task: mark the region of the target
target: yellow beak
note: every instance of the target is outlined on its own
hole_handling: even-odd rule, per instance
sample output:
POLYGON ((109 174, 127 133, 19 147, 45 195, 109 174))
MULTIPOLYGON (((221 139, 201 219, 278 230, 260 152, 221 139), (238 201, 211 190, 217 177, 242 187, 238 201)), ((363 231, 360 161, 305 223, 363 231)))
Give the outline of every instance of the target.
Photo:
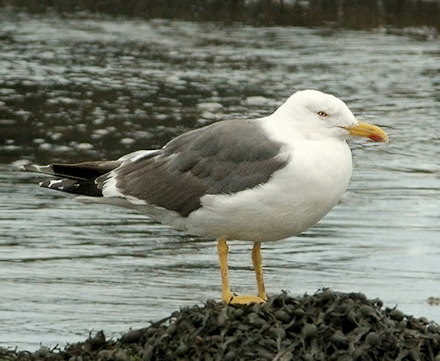
POLYGON ((358 125, 352 128, 347 129, 351 135, 359 136, 368 138, 373 141, 378 142, 388 142, 389 140, 388 136, 384 130, 377 126, 367 123, 359 123, 358 125))

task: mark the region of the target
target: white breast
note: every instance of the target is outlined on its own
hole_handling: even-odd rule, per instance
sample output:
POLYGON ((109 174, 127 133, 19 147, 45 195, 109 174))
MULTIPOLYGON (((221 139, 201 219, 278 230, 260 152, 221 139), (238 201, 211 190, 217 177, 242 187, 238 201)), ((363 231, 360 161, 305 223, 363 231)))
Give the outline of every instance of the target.
POLYGON ((284 168, 274 173, 270 181, 261 186, 231 195, 207 195, 202 198, 202 208, 192 213, 185 222, 186 230, 190 233, 213 237, 225 237, 229 239, 235 239, 255 241, 269 241, 276 240, 299 234, 320 220, 340 200, 350 180, 352 169, 351 152, 345 141, 338 139, 329 139, 328 141, 302 140, 286 150, 291 155, 291 162, 284 168))

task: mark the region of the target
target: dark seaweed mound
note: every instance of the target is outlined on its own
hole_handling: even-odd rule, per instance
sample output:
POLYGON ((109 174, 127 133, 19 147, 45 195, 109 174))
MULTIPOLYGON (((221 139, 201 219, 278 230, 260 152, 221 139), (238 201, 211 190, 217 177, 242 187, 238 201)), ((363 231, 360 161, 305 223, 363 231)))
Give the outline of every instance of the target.
POLYGON ((324 290, 314 295, 305 295, 299 298, 293 298, 285 294, 272 297, 268 303, 262 305, 228 306, 210 300, 203 306, 193 306, 174 313, 169 317, 145 328, 130 331, 117 340, 106 340, 102 331, 83 342, 67 346, 64 350, 50 350, 43 348, 34 353, 0 350, 0 360, 62 360, 79 361, 98 360, 133 361, 209 360, 216 361, 249 360, 267 360, 278 361, 301 360, 351 361, 424 360, 440 361, 440 326, 423 318, 415 318, 404 314, 396 309, 383 308, 380 300, 369 300, 361 293, 342 293, 324 290))

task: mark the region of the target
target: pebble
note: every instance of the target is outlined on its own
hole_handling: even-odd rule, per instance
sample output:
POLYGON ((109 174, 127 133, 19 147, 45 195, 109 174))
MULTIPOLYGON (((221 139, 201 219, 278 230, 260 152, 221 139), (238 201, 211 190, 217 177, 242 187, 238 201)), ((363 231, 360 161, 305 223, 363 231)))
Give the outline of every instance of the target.
POLYGON ((312 324, 307 323, 303 326, 302 333, 302 334, 304 338, 308 338, 313 337, 317 335, 318 330, 316 326, 312 324))
POLYGON ((378 333, 374 332, 370 332, 366 337, 365 342, 370 346, 376 346, 380 341, 380 337, 378 333))
POLYGON ((238 355, 237 354, 235 351, 230 351, 226 353, 223 358, 223 361, 232 361, 236 360, 238 355))
POLYGON ((138 343, 144 333, 145 329, 137 329, 135 330, 131 330, 129 331, 121 337, 121 341, 125 342, 126 343, 138 343))
POLYGON ((404 318, 404 316, 402 312, 396 309, 394 309, 389 312, 389 314, 390 318, 396 321, 402 321, 404 318))
POLYGON ((188 352, 189 348, 188 346, 183 343, 179 345, 176 350, 175 353, 177 356, 183 356, 188 352))
POLYGON ((277 319, 281 321, 286 323, 290 321, 291 319, 290 315, 285 311, 283 310, 279 310, 274 313, 274 314, 277 319))
POLYGON ((348 345, 348 341, 346 336, 339 330, 338 330, 330 337, 330 341, 337 345, 337 346, 344 347, 348 345))

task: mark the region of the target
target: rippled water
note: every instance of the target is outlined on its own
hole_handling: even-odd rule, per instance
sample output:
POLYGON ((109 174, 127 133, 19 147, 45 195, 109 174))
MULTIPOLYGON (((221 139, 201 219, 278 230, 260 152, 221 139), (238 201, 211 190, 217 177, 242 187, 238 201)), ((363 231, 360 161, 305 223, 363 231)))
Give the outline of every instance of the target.
MULTIPOLYGON (((219 119, 268 114, 296 89, 315 88, 332 93, 344 99, 359 117, 381 125, 389 132, 392 143, 378 146, 353 141, 355 170, 351 185, 343 200, 323 221, 302 236, 263 246, 265 273, 269 294, 286 290, 294 294, 313 293, 322 286, 344 291, 361 291, 371 298, 380 297, 387 306, 440 322, 440 306, 428 306, 427 297, 440 297, 440 136, 440 49, 438 40, 425 41, 378 32, 359 32, 296 28, 261 28, 166 21, 113 20, 102 18, 31 17, 21 14, 2 13, 0 21, 0 257, 0 345, 34 349, 41 343, 52 346, 86 338, 89 331, 103 329, 113 337, 131 327, 142 327, 180 307, 219 297, 220 280, 214 241, 189 237, 129 210, 78 204, 70 196, 39 188, 37 175, 20 173, 16 166, 23 160, 39 162, 110 158, 138 149, 160 146, 177 134, 219 119)), ((252 291, 255 279, 250 268, 250 244, 239 242, 231 244, 232 283, 237 291, 252 291)))

